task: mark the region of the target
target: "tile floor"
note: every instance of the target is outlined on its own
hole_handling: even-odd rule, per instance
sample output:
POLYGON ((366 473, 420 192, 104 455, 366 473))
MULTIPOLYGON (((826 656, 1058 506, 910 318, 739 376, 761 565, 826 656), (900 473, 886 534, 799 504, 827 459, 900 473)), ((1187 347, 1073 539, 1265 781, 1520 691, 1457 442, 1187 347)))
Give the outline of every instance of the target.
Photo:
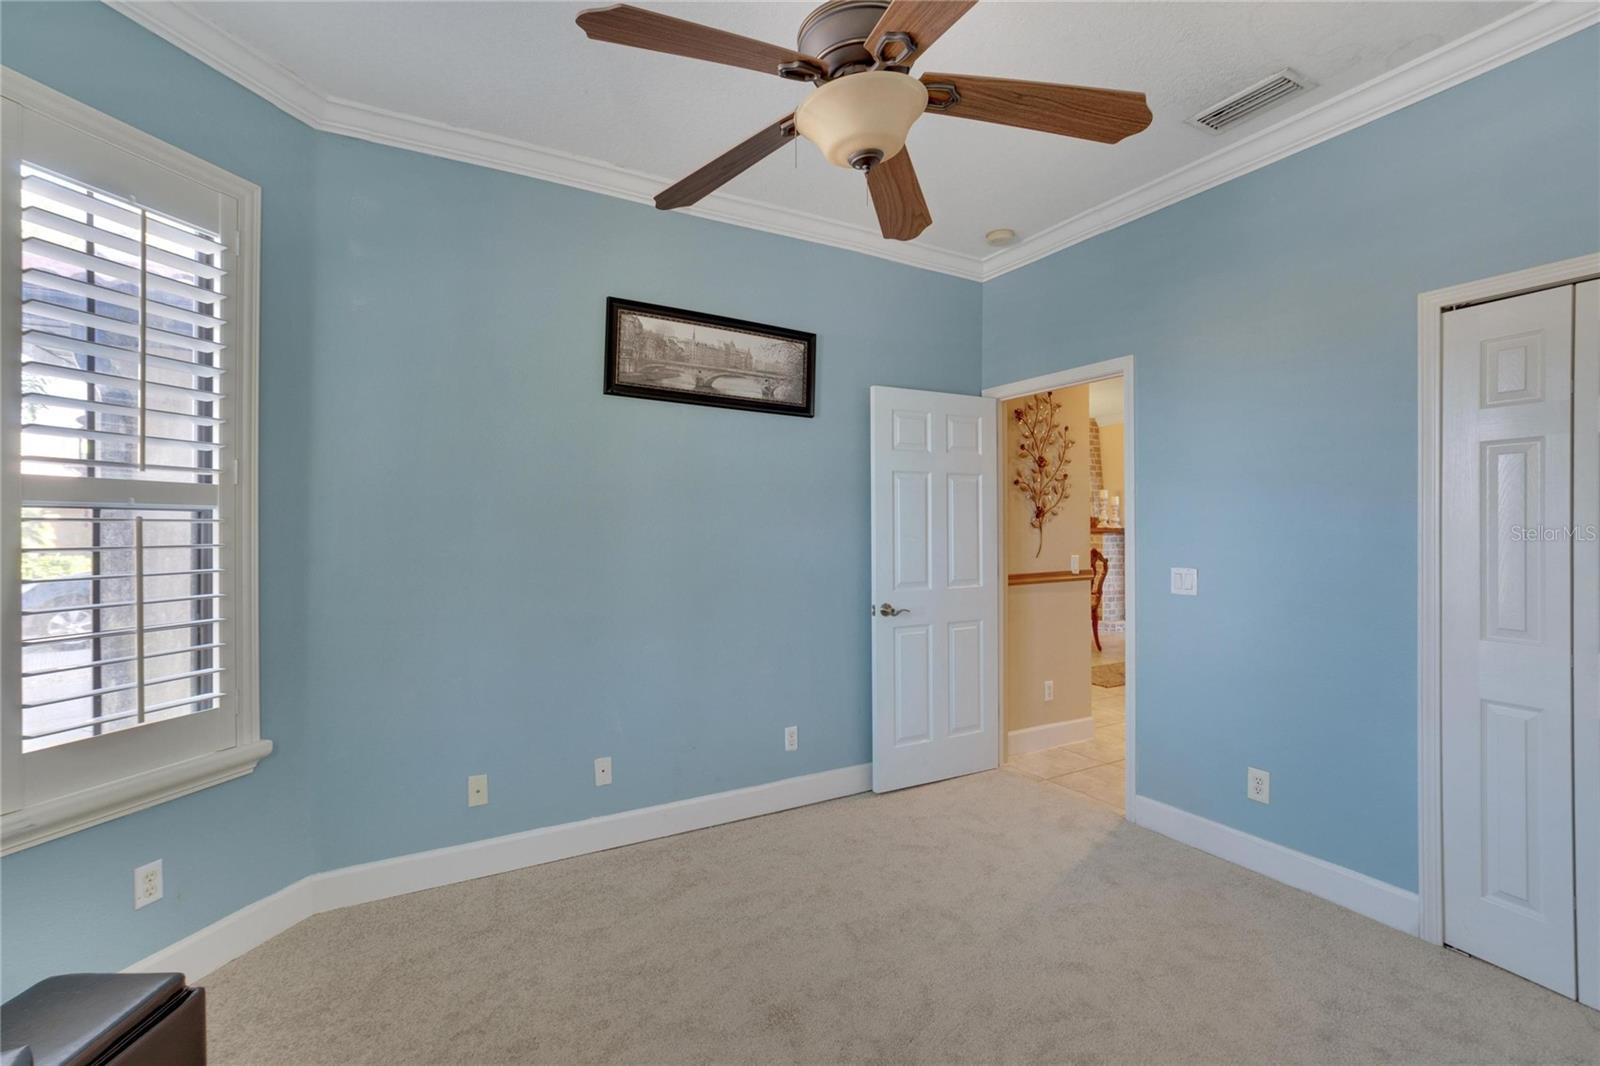
MULTIPOLYGON (((1068 789, 1124 813, 1124 752, 1125 748, 1124 687, 1109 688, 1091 687, 1091 712, 1094 723, 1094 735, 1090 740, 1021 755, 1007 761, 1006 768, 1031 778, 1068 789)), ((1103 650, 1092 654, 1094 663, 1121 661, 1124 655, 1124 633, 1101 633, 1103 650)))
POLYGON ((1101 634, 1102 650, 1096 650, 1091 647, 1092 662, 1095 664, 1125 661, 1125 631, 1111 632, 1103 630, 1101 634))

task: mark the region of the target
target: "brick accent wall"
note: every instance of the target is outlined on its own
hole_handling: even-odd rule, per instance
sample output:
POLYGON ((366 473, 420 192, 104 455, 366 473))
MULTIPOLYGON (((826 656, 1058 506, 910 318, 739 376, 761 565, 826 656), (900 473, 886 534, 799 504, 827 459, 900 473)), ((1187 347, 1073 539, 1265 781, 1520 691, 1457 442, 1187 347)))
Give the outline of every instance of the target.
POLYGON ((1101 535, 1092 536, 1093 545, 1106 555, 1108 563, 1108 571, 1101 602, 1102 631, 1118 631, 1125 620, 1125 538, 1123 534, 1101 535))
POLYGON ((1089 422, 1089 445, 1090 510, 1093 515, 1101 491, 1104 487, 1104 475, 1100 429, 1097 421, 1091 418, 1089 422))

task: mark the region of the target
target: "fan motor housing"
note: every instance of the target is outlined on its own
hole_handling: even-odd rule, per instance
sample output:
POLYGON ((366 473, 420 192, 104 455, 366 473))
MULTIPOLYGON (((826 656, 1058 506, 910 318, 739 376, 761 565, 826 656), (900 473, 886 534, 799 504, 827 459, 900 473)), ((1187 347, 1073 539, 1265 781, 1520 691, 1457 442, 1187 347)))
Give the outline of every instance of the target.
MULTIPOLYGON (((826 80, 873 68, 874 58, 866 49, 866 40, 888 6, 888 0, 830 0, 811 12, 801 24, 797 41, 797 51, 820 60, 826 80)), ((904 72, 907 68, 890 64, 883 69, 904 72)))

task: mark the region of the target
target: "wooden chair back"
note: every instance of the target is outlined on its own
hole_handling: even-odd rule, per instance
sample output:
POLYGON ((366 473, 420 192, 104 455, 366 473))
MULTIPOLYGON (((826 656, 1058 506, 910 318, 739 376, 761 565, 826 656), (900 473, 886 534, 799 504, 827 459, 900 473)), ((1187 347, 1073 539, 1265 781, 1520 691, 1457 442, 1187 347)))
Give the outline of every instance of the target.
POLYGON ((1097 611, 1100 607, 1104 586, 1109 569, 1109 560, 1098 548, 1091 548, 1091 605, 1097 611))
POLYGON ((1099 628, 1103 590, 1109 568, 1108 558, 1097 548, 1091 548, 1091 601, 1090 605, 1092 636, 1096 650, 1103 650, 1100 639, 1099 628))

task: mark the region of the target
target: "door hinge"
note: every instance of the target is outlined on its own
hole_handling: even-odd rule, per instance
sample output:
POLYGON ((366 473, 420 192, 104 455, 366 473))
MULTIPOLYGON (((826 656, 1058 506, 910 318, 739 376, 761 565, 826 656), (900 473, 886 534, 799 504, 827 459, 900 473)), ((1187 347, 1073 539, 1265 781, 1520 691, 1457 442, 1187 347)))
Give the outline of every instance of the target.
POLYGON ((232 460, 232 482, 236 487, 239 483, 239 460, 236 458, 232 460))

